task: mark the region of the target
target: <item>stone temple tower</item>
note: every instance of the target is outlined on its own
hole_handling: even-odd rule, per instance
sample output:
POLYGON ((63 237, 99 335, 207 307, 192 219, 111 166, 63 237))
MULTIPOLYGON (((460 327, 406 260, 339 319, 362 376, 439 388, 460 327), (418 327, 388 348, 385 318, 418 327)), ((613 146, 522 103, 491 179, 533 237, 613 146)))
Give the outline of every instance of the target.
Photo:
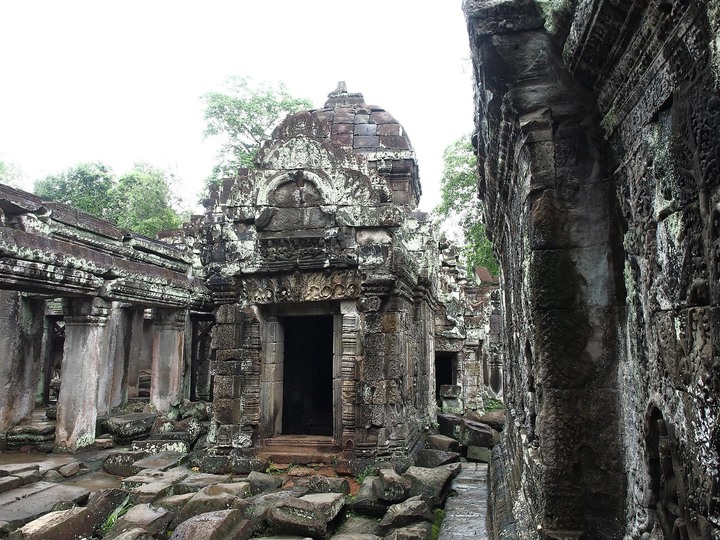
POLYGON ((281 447, 308 455, 308 445, 354 464, 377 458, 401 458, 412 451, 435 416, 433 364, 433 315, 437 301, 436 280, 438 253, 426 215, 415 211, 421 191, 415 154, 404 128, 385 109, 365 103, 362 93, 348 93, 341 82, 322 108, 289 115, 259 151, 255 168, 223 183, 209 203, 202 227, 205 240, 203 253, 207 282, 213 293, 217 326, 213 338, 215 411, 210 437, 215 457, 242 471, 259 454, 281 447))

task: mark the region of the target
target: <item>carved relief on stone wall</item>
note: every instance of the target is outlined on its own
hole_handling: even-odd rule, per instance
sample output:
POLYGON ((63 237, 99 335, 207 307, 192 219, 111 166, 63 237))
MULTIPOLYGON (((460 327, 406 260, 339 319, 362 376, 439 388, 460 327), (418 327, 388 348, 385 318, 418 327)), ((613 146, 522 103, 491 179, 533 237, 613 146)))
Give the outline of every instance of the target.
POLYGON ((339 236, 324 236, 300 236, 270 237, 260 238, 258 242, 260 262, 261 267, 270 271, 314 268, 326 266, 328 262, 334 267, 347 267, 357 264, 357 256, 344 248, 342 240, 339 236))
POLYGON ((355 298, 359 296, 360 290, 360 279, 354 271, 342 271, 340 272, 324 272, 296 273, 288 275, 265 277, 256 276, 245 279, 240 292, 240 299, 249 303, 262 304, 333 300, 355 298))

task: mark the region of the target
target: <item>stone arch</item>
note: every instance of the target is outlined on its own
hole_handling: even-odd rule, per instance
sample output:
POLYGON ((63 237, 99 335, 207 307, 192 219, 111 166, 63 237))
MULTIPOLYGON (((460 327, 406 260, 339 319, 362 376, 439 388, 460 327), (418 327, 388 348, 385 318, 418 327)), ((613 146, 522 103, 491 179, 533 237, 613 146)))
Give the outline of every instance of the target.
POLYGON ((256 205, 259 207, 272 205, 271 198, 278 190, 283 185, 291 182, 295 184, 301 183, 305 185, 312 185, 317 191, 317 197, 313 193, 313 198, 318 200, 319 204, 333 204, 336 202, 333 194, 333 190, 329 179, 323 175, 301 169, 280 172, 273 177, 267 182, 260 186, 257 194, 256 205))

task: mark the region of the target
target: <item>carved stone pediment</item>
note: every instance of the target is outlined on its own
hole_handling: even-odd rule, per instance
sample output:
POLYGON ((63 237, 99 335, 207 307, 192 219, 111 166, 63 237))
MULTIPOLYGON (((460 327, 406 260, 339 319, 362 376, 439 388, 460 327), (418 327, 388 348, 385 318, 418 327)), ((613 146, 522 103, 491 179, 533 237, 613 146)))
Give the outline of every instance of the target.
POLYGON ((262 304, 334 300, 357 298, 360 293, 360 279, 355 271, 336 271, 332 272, 309 272, 289 274, 278 276, 256 276, 247 278, 243 281, 240 293, 240 299, 249 303, 262 304))

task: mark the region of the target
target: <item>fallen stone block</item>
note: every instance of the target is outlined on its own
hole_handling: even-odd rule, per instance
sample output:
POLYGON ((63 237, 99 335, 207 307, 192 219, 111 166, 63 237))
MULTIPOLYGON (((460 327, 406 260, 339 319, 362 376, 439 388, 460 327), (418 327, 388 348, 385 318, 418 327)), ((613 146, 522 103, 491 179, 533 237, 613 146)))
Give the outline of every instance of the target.
POLYGON ((115 442, 126 443, 133 439, 144 436, 149 434, 158 415, 145 413, 131 413, 99 417, 97 423, 101 432, 110 434, 115 442))
POLYGON ((267 520, 271 530, 276 534, 300 535, 304 537, 323 538, 327 536, 327 527, 328 523, 322 511, 314 504, 308 501, 295 498, 290 498, 282 501, 274 508, 270 509, 267 515, 267 520))
POLYGON ((138 487, 142 485, 160 481, 167 481, 173 483, 179 482, 187 477, 191 472, 185 468, 176 468, 167 471, 163 471, 155 469, 143 469, 135 475, 123 479, 121 484, 123 488, 128 489, 138 487))
POLYGON ((438 430, 440 434, 459 441, 462 430, 462 420, 459 416, 452 414, 437 414, 438 426, 438 430))
POLYGON ((432 530, 432 524, 424 521, 424 522, 414 524, 393 530, 383 537, 383 540, 426 540, 431 538, 432 530))
POLYGON ((102 467, 105 472, 116 476, 129 477, 137 474, 144 468, 136 465, 137 462, 150 454, 141 450, 140 452, 120 452, 109 455, 103 463, 102 467))
POLYGON ((342 493, 346 495, 350 493, 350 484, 346 479, 338 477, 329 477, 315 474, 313 475, 299 478, 293 482, 298 486, 307 488, 309 493, 342 493))
POLYGON ((76 462, 72 462, 58 468, 58 472, 64 477, 67 478, 76 475, 80 470, 80 465, 76 462))
POLYGON ((337 493, 316 493, 303 496, 299 499, 309 502, 322 512, 328 522, 332 521, 343 509, 345 502, 345 498, 343 494, 337 493))
POLYGON ((140 504, 130 508, 126 514, 120 517, 110 529, 103 537, 103 540, 113 540, 125 532, 137 528, 143 529, 153 536, 157 536, 165 532, 169 524, 174 517, 172 513, 162 508, 156 508, 148 504, 140 504))
POLYGON ((492 450, 490 448, 473 446, 468 446, 466 458, 468 462, 475 462, 490 463, 491 459, 492 450))
POLYGON ((155 469, 165 471, 181 464, 186 455, 187 454, 176 452, 162 452, 160 453, 147 455, 135 462, 134 465, 140 469, 155 469))
POLYGON ((462 431, 460 441, 464 446, 474 446, 491 448, 499 442, 499 434, 488 425, 464 419, 462 422, 462 431))
POLYGON ((263 471, 267 469, 268 461, 263 459, 260 459, 253 455, 246 455, 235 451, 231 456, 230 463, 231 472, 235 474, 248 474, 253 471, 263 471))
POLYGON ((93 447, 99 450, 104 449, 109 449, 114 447, 115 445, 114 441, 109 437, 101 437, 94 440, 93 447))
POLYGON ((400 503, 391 506, 379 524, 378 531, 383 536, 387 534, 393 529, 404 527, 412 524, 424 521, 432 523, 434 520, 434 515, 427 503, 422 496, 414 496, 400 503))
POLYGON ((196 493, 184 493, 182 494, 176 494, 163 497, 154 502, 154 506, 163 508, 173 513, 175 517, 170 525, 170 529, 174 529, 180 522, 179 517, 183 507, 196 493))
POLYGON ((252 534, 249 520, 244 519, 241 512, 235 509, 204 513, 182 522, 174 531, 170 540, 248 540, 252 534))
POLYGON ((91 531, 99 532, 107 519, 117 508, 125 504, 129 499, 129 493, 124 490, 116 488, 98 490, 91 495, 85 508, 85 512, 84 517, 91 526, 91 531))
POLYGON ((432 507, 441 506, 447 495, 452 479, 459 474, 462 468, 460 462, 431 469, 419 467, 412 467, 402 476, 411 481, 410 497, 422 495, 429 501, 432 507))
POLYGON ((376 519, 359 516, 350 516, 342 522, 336 533, 332 538, 339 536, 349 537, 362 536, 370 536, 377 537, 378 527, 379 523, 376 519))
POLYGON ((465 414, 466 419, 482 423, 487 425, 499 432, 503 430, 506 422, 506 409, 499 409, 493 411, 482 413, 475 411, 470 411, 465 414))
POLYGON ((358 514, 374 517, 383 517, 391 503, 380 500, 377 495, 373 486, 374 481, 378 477, 368 476, 363 481, 356 495, 349 504, 351 510, 358 514))
POLYGON ((256 471, 253 471, 248 475, 247 480, 250 484, 252 494, 254 495, 266 491, 279 488, 282 484, 283 481, 281 477, 256 471))
POLYGON ((178 517, 178 521, 181 522, 203 513, 231 509, 238 498, 242 499, 250 495, 250 484, 246 482, 215 484, 204 488, 197 492, 183 507, 178 517))
POLYGON ((416 453, 416 463, 418 467, 433 468, 452 463, 460 462, 460 454, 456 452, 450 452, 432 449, 422 449, 416 453))
POLYGON ((134 528, 117 535, 114 540, 154 540, 154 537, 142 528, 134 528))
POLYGON ((296 494, 291 490, 285 490, 269 493, 263 493, 249 498, 244 501, 246 504, 243 510, 244 516, 249 519, 255 524, 259 524, 265 520, 268 512, 282 501, 291 498, 295 498, 296 494))
POLYGON ((392 502, 397 502, 407 499, 411 485, 411 482, 401 476, 392 469, 381 469, 378 474, 378 478, 374 480, 373 487, 378 498, 385 501, 392 502))
POLYGON ((134 413, 125 414, 102 417, 98 419, 98 423, 101 433, 109 433, 112 437, 113 441, 120 444, 127 443, 135 439, 148 435, 158 415, 156 414, 134 413))
POLYGON ((133 504, 152 503, 159 499, 169 495, 172 495, 174 491, 174 482, 167 480, 162 480, 155 482, 147 483, 134 488, 130 492, 130 499, 133 504))
POLYGON ((444 435, 434 434, 427 437, 426 441, 430 449, 433 449, 443 451, 460 453, 460 443, 455 439, 444 435))
POLYGON ((222 475, 202 473, 193 473, 175 484, 175 494, 191 493, 195 493, 206 487, 216 484, 230 483, 232 480, 232 476, 228 475, 222 475))
POLYGON ((75 507, 67 510, 50 512, 28 523, 10 535, 8 540, 64 540, 89 537, 92 533, 92 524, 85 519, 85 509, 75 507))
POLYGON ((42 478, 42 480, 49 482, 60 482, 65 479, 58 471, 54 469, 49 469, 51 470, 46 471, 42 478))

